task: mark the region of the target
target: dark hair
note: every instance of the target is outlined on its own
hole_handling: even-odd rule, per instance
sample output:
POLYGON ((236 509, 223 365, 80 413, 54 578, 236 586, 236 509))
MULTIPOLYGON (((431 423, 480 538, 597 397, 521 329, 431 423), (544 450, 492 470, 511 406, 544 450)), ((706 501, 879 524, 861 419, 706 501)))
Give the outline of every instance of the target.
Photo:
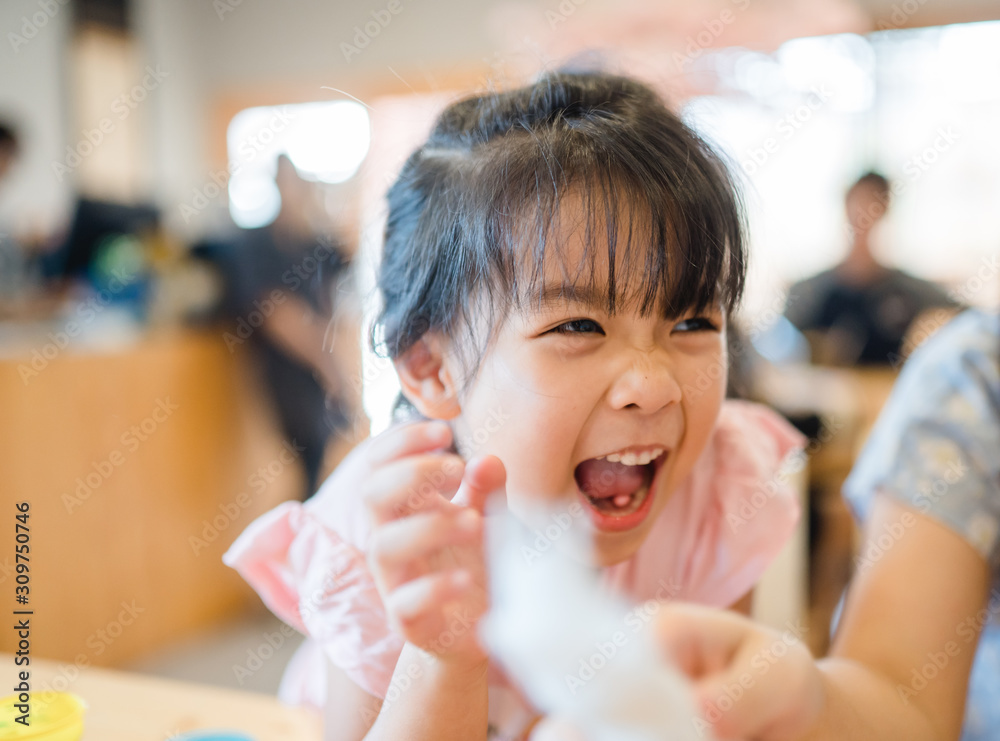
POLYGON ((863 174, 852 184, 848 190, 848 194, 855 191, 859 187, 867 186, 875 190, 880 201, 884 203, 888 203, 891 193, 891 184, 887 177, 878 172, 870 169, 863 174))
POLYGON ((409 157, 388 193, 388 213, 378 285, 384 303, 369 336, 374 349, 382 343, 389 358, 398 358, 427 332, 435 329, 450 337, 466 332, 471 342, 453 344, 485 351, 496 327, 511 311, 541 297, 548 238, 556 234, 562 200, 569 192, 582 198, 585 254, 577 268, 562 264, 566 285, 606 289, 609 313, 632 304, 645 316, 655 310, 670 318, 720 302, 729 314, 742 296, 746 269, 743 209, 738 191, 720 157, 670 110, 648 86, 631 79, 604 73, 546 72, 528 87, 467 98, 449 106, 437 120, 426 143, 409 157), (596 286, 595 256, 604 246, 611 268, 606 286, 596 286), (476 326, 485 318, 488 335, 478 336, 476 326), (616 251, 623 265, 616 270, 616 251))
POLYGON ((0 148, 9 147, 16 151, 19 149, 19 142, 16 130, 12 125, 0 121, 0 148))

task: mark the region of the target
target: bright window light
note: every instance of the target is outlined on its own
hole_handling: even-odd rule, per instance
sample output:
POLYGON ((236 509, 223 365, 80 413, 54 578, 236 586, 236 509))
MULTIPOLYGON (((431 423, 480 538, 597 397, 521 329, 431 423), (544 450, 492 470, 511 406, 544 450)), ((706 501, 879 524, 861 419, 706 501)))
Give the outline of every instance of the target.
POLYGON ((871 106, 874 98, 874 50, 866 39, 853 33, 833 36, 796 39, 785 43, 778 49, 776 56, 781 65, 786 80, 799 92, 806 92, 826 86, 830 94, 829 103, 832 109, 847 112, 863 112, 871 106))
POLYGON ((304 179, 326 183, 341 183, 355 174, 368 152, 370 141, 369 116, 364 106, 352 101, 334 101, 245 109, 232 118, 227 133, 227 147, 232 175, 229 184, 230 213, 236 224, 245 228, 266 226, 278 215, 281 202, 274 180, 279 155, 286 154, 304 179))
POLYGON ((301 111, 301 119, 295 129, 295 136, 287 140, 286 151, 301 175, 328 183, 337 183, 348 179, 356 172, 368 151, 370 140, 369 117, 364 107, 354 102, 337 102, 333 103, 316 103, 297 106, 301 111))
POLYGON ((275 219, 281 207, 281 197, 272 175, 239 173, 231 178, 229 188, 230 213, 235 223, 242 228, 253 228, 268 224, 275 219))
POLYGON ((951 26, 944 29, 940 42, 940 52, 943 72, 952 87, 952 96, 967 102, 986 102, 1000 99, 1000 21, 951 26))

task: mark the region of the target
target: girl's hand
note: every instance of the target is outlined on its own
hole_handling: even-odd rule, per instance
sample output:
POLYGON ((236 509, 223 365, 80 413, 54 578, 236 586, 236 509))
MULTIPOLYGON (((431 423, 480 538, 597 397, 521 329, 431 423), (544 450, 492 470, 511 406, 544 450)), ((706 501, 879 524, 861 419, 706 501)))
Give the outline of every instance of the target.
POLYGON ((505 473, 502 463, 492 455, 466 462, 445 450, 451 443, 451 430, 442 422, 421 422, 391 429, 373 440, 366 453, 369 469, 360 489, 373 526, 367 560, 394 628, 405 640, 445 661, 462 666, 485 664, 487 657, 477 640, 477 623, 488 607, 483 537, 483 511, 487 495, 504 487, 505 473))
POLYGON ((823 685, 820 672, 809 651, 791 631, 779 632, 766 628, 730 611, 679 603, 663 603, 657 621, 657 635, 667 655, 694 684, 696 704, 712 734, 718 739, 753 739, 757 741, 788 741, 802 738, 819 717, 824 699, 823 685))

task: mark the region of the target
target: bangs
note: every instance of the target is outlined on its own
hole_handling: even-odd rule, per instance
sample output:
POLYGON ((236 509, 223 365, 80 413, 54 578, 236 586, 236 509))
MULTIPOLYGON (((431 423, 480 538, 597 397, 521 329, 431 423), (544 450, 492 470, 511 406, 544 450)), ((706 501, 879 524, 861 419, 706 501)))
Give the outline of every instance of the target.
POLYGON ((729 314, 739 302, 744 282, 742 210, 722 166, 700 172, 690 159, 679 173, 663 167, 664 152, 651 151, 646 158, 636 154, 641 141, 587 135, 579 131, 547 141, 527 134, 497 157, 484 156, 465 192, 469 196, 491 190, 492 201, 484 209, 484 241, 493 245, 490 263, 483 266, 490 277, 490 290, 500 314, 536 311, 553 298, 572 295, 599 297, 609 315, 625 310, 672 319, 691 311, 698 313, 716 305, 729 314), (712 190, 705 183, 720 180, 726 184, 712 190), (582 242, 582 249, 571 250, 571 242, 582 242))
POLYGON ((672 320, 690 311, 698 313, 717 305, 728 311, 737 300, 739 273, 727 270, 728 254, 724 248, 713 251, 711 258, 687 237, 689 226, 668 209, 669 195, 647 193, 618 175, 607 180, 594 178, 559 190, 549 189, 511 230, 514 240, 507 248, 519 265, 512 286, 499 286, 501 294, 513 297, 512 308, 520 313, 537 311, 555 298, 581 298, 612 315, 625 310, 672 320))

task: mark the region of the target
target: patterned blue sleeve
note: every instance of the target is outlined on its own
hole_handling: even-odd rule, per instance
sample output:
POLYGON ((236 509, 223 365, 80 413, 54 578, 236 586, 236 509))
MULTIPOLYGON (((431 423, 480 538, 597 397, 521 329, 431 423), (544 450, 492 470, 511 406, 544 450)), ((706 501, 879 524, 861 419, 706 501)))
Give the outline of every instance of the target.
POLYGON ((902 372, 843 490, 859 519, 866 519, 876 492, 888 495, 943 523, 967 540, 995 570, 1000 566, 1000 314, 969 310, 944 327, 913 355, 902 372))

